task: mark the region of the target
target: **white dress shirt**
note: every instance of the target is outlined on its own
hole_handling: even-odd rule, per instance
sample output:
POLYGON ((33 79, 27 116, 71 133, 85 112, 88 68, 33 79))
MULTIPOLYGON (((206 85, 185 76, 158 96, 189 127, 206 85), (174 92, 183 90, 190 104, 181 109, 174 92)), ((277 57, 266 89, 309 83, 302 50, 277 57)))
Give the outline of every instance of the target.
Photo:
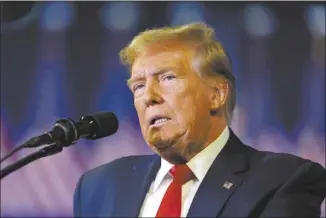
MULTIPOLYGON (((229 137, 229 130, 227 126, 220 136, 216 140, 195 156, 190 160, 187 164, 194 174, 196 178, 186 183, 182 186, 182 196, 181 217, 186 217, 189 210, 191 204, 197 191, 207 172, 215 159, 225 145, 229 137)), ((170 169, 174 166, 165 160, 161 158, 161 166, 158 172, 154 181, 153 181, 145 198, 140 212, 139 217, 155 217, 158 210, 161 202, 166 191, 173 179, 172 175, 169 173, 170 169)))

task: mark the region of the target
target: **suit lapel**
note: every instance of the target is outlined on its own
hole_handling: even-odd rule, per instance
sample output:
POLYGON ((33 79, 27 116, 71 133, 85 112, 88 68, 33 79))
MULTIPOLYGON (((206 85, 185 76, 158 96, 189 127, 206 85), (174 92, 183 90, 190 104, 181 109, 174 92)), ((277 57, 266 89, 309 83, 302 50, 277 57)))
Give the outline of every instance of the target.
POLYGON ((187 217, 219 217, 223 211, 223 207, 243 180, 249 167, 249 163, 245 154, 245 147, 230 129, 230 137, 226 145, 213 163, 201 184, 195 196, 188 213, 187 217))
POLYGON ((120 188, 118 188, 117 193, 115 204, 116 206, 113 211, 112 217, 138 217, 142 204, 148 191, 150 186, 156 175, 159 169, 160 165, 160 159, 158 155, 147 156, 145 161, 134 165, 133 172, 129 178, 119 182, 122 182, 116 186, 120 188))
MULTIPOLYGON (((201 184, 195 196, 188 213, 187 217, 219 217, 223 211, 223 207, 243 180, 249 167, 249 162, 245 154, 246 152, 246 148, 230 129, 230 138, 227 143, 210 168, 201 184)), ((132 172, 129 177, 119 181, 116 187, 119 187, 113 192, 117 193, 113 211, 110 216, 115 217, 138 217, 141 207, 149 188, 157 173, 160 167, 160 157, 157 155, 147 156, 141 163, 135 164, 132 172)))

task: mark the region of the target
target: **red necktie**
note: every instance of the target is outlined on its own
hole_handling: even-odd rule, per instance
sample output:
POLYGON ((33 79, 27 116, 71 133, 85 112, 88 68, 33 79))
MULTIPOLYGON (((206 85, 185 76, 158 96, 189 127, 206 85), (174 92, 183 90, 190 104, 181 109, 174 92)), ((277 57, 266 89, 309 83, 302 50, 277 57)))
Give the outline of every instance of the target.
POLYGON ((155 217, 179 217, 181 216, 182 190, 182 185, 189 181, 193 176, 193 175, 190 168, 185 164, 183 165, 177 165, 173 167, 170 171, 170 173, 174 176, 173 180, 169 186, 163 198, 157 213, 155 217))

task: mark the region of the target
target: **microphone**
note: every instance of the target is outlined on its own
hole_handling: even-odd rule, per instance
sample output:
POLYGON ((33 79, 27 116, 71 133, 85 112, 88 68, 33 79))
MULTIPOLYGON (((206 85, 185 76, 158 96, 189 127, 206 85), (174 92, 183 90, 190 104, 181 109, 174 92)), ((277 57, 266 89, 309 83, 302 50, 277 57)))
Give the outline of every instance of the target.
POLYGON ((13 172, 32 162, 36 160, 44 157, 53 155, 62 151, 64 146, 66 147, 76 143, 79 138, 84 138, 93 140, 105 137, 114 134, 118 129, 118 119, 113 113, 109 112, 101 112, 82 117, 80 121, 76 122, 69 118, 58 120, 55 124, 52 130, 42 135, 34 137, 30 139, 9 154, 2 158, 1 162, 12 155, 14 153, 23 148, 31 148, 40 146, 46 144, 50 144, 42 148, 36 152, 30 154, 10 165, 0 170, 0 179, 2 179, 13 172))
POLYGON ((1 23, 4 22, 9 22, 18 20, 26 16, 32 9, 36 4, 36 2, 35 1, 27 2, 15 2, 3 1, 5 2, 1 2, 1 23))
POLYGON ((79 138, 84 138, 88 139, 93 140, 109 136, 115 133, 118 129, 119 124, 116 116, 111 112, 100 112, 85 116, 80 119, 80 121, 76 122, 69 118, 58 120, 51 131, 47 132, 42 135, 34 137, 30 139, 24 143, 24 147, 32 148, 47 144, 59 144, 64 147, 66 147, 76 143, 79 138))

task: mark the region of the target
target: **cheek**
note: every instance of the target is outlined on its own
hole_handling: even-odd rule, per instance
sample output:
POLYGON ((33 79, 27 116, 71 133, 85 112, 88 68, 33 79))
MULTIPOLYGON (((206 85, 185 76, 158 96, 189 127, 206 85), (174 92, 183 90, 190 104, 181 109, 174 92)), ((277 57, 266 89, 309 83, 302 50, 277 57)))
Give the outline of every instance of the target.
POLYGON ((177 113, 178 121, 179 121, 183 124, 189 126, 187 127, 192 127, 201 120, 204 120, 208 115, 209 117, 209 103, 207 97, 195 91, 194 95, 183 95, 182 99, 181 97, 180 99, 182 100, 177 101, 178 107, 177 113))
POLYGON ((197 114, 197 110, 195 102, 193 98, 193 96, 182 95, 174 101, 173 107, 176 115, 177 121, 180 124, 186 126, 190 125, 193 121, 194 120, 194 116, 197 114))
POLYGON ((145 114, 145 110, 143 106, 142 108, 140 102, 139 103, 136 99, 134 102, 134 104, 139 120, 141 125, 144 121, 145 114))

